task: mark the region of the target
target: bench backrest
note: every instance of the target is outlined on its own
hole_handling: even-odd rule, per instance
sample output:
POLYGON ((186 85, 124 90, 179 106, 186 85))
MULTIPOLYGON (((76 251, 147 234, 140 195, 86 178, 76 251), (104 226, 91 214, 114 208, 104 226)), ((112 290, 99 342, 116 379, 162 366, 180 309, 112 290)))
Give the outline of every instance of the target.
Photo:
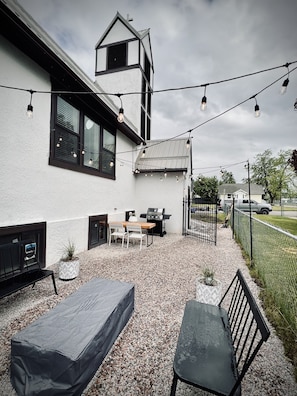
POLYGON ((220 301, 219 306, 225 306, 226 302, 228 305, 227 309, 233 345, 236 356, 236 360, 239 377, 230 395, 234 393, 263 343, 268 339, 270 332, 254 298, 240 270, 238 270, 230 285, 220 301))

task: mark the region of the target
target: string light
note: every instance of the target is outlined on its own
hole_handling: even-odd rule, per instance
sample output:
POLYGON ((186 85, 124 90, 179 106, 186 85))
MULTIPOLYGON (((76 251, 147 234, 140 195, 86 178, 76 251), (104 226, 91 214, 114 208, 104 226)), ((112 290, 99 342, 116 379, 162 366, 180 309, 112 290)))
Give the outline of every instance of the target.
POLYGON ((286 66, 288 70, 287 78, 284 81, 281 88, 281 94, 285 94, 287 90, 287 87, 289 83, 289 75, 290 71, 289 69, 289 65, 287 62, 286 66))
POLYGON ((61 137, 60 136, 56 145, 57 148, 59 148, 61 144, 60 142, 62 142, 63 138, 61 137))
POLYGON ((117 120, 119 123, 123 123, 124 121, 124 111, 122 103, 121 94, 117 94, 118 98, 119 97, 121 104, 119 111, 118 118, 117 116, 117 120))
POLYGON ((255 116, 256 118, 260 117, 260 109, 256 99, 256 97, 254 97, 256 104, 254 109, 255 111, 255 116))
POLYGON ((30 102, 27 107, 27 117, 29 118, 33 118, 33 113, 32 98, 34 92, 36 92, 32 90, 28 91, 30 92, 30 102))
MULTIPOLYGON (((109 96, 107 95, 111 95, 119 97, 122 106, 122 102, 121 97, 123 95, 139 94, 143 94, 145 92, 137 92, 117 93, 119 94, 103 92, 87 91, 82 92, 82 91, 77 92, 71 91, 35 91, 22 88, 13 87, 0 84, 0 88, 4 88, 9 89, 29 92, 31 94, 31 98, 30 105, 28 105, 29 115, 31 110, 31 117, 32 113, 33 107, 31 102, 33 93, 65 94, 82 95, 95 94, 109 96)), ((239 76, 224 80, 212 82, 211 83, 193 86, 178 88, 165 89, 161 90, 151 91, 149 93, 165 92, 179 90, 193 88, 204 87, 206 92, 206 86, 216 84, 222 83, 270 71, 275 70, 282 67, 289 67, 289 65, 297 63, 297 61, 286 63, 286 64, 244 75, 239 76)), ((254 98, 261 93, 285 77, 283 75, 262 89, 253 96, 240 102, 224 111, 218 114, 195 126, 195 127, 190 130, 193 131, 218 118, 222 116, 245 103, 252 98, 254 98)), ((186 131, 168 139, 165 139, 160 142, 154 144, 160 144, 160 143, 175 139, 190 131, 186 131)), ((123 106, 119 110, 120 121, 124 119, 124 113, 123 106)), ((260 114, 260 110, 258 105, 256 102, 255 111, 257 116, 261 115, 260 114)), ((291 73, 297 69, 297 65, 291 70, 287 72, 291 73)), ((294 104, 294 110, 297 110, 297 98, 294 104)), ((57 147, 61 144, 58 142, 57 147)), ((91 163, 94 160, 90 159, 91 163)))
POLYGON ((187 131, 189 132, 189 136, 186 143, 186 148, 189 149, 191 145, 191 139, 190 141, 191 135, 191 130, 187 131))
POLYGON ((206 109, 207 105, 206 89, 207 84, 206 86, 205 84, 204 89, 204 96, 202 98, 200 108, 203 112, 206 109))

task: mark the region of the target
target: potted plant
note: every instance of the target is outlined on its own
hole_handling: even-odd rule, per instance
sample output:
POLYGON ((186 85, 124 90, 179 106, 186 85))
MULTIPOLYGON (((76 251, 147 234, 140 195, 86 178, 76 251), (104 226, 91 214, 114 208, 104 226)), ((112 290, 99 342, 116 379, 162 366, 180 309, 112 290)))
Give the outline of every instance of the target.
POLYGON ((74 279, 78 276, 79 272, 79 259, 75 254, 75 245, 73 242, 69 241, 68 240, 68 244, 64 246, 62 259, 60 259, 59 266, 59 279, 64 280, 70 280, 74 279))
POLYGON ((216 305, 220 302, 222 285, 220 281, 215 278, 215 271, 210 268, 205 268, 202 273, 202 277, 197 278, 196 283, 196 300, 205 303, 216 305))

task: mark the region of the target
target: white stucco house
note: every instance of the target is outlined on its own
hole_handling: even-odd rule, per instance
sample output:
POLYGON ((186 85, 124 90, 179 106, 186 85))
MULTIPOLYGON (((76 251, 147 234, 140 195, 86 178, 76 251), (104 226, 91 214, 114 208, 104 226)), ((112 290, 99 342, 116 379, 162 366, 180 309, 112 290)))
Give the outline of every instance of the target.
MULTIPOLYGON (((230 205, 233 201, 233 197, 236 202, 238 200, 249 199, 249 187, 248 183, 244 184, 223 184, 219 186, 218 194, 220 203, 223 208, 225 204, 230 205)), ((263 200, 264 192, 263 186, 258 185, 251 182, 250 186, 250 190, 251 200, 254 200, 260 203, 263 200)))
POLYGON ((96 61, 89 59, 95 65, 95 81, 91 80, 23 9, 17 2, 10 0, 0 0, 1 31, 0 42, 1 75, 0 80, 1 125, 0 140, 1 207, 0 212, 0 244, 23 240, 31 240, 37 243, 37 254, 41 265, 48 266, 60 260, 62 247, 70 240, 75 242, 77 253, 107 242, 108 224, 109 220, 125 220, 129 211, 135 211, 137 215, 146 211, 149 206, 162 206, 172 215, 167 225, 167 233, 182 233, 182 201, 191 191, 191 150, 184 151, 182 139, 177 141, 175 149, 173 144, 151 139, 151 92, 153 84, 153 61, 148 29, 137 33, 129 22, 117 14, 96 45, 96 61), (151 159, 150 168, 155 177, 146 177, 147 169, 141 165, 140 155, 146 146, 149 156, 150 146, 158 147, 159 155, 151 159), (105 93, 132 92, 140 91, 140 95, 106 95, 105 93), (124 109, 124 122, 118 122, 119 107, 124 109), (165 172, 169 173, 163 184, 156 175, 165 172), (160 162, 160 157, 176 157, 175 161, 160 162))

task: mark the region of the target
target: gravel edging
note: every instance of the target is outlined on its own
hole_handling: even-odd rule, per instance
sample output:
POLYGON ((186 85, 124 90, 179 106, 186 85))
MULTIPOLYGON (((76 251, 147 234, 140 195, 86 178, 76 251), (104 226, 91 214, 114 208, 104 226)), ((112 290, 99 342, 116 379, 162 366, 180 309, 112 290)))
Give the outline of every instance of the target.
MULTIPOLYGON (((80 274, 78 278, 69 282, 59 281, 57 274, 57 265, 52 266, 56 273, 56 280, 59 296, 54 295, 51 279, 37 283, 34 289, 28 288, 0 300, 1 321, 0 396, 15 396, 16 392, 12 389, 9 377, 10 355, 10 340, 13 335, 50 309, 86 282, 95 277, 121 280, 135 284, 135 311, 126 327, 90 383, 83 393, 84 396, 118 396, 169 395, 172 378, 172 366, 175 349, 186 300, 195 298, 195 281, 205 266, 211 266, 215 269, 217 278, 221 280, 224 291, 239 267, 242 271, 258 303, 258 286, 252 281, 239 248, 232 238, 231 229, 218 228, 218 241, 217 246, 189 237, 167 235, 162 238, 155 236, 153 245, 140 251, 138 246, 132 246, 127 249, 114 244, 110 247, 106 244, 80 254, 80 274)), ((252 396, 289 396, 297 395, 297 385, 294 380, 292 365, 284 355, 283 347, 273 329, 269 326, 272 333, 267 343, 264 344, 243 381, 241 394, 252 396)), ((207 393, 178 382, 177 395, 206 395, 207 393)))

